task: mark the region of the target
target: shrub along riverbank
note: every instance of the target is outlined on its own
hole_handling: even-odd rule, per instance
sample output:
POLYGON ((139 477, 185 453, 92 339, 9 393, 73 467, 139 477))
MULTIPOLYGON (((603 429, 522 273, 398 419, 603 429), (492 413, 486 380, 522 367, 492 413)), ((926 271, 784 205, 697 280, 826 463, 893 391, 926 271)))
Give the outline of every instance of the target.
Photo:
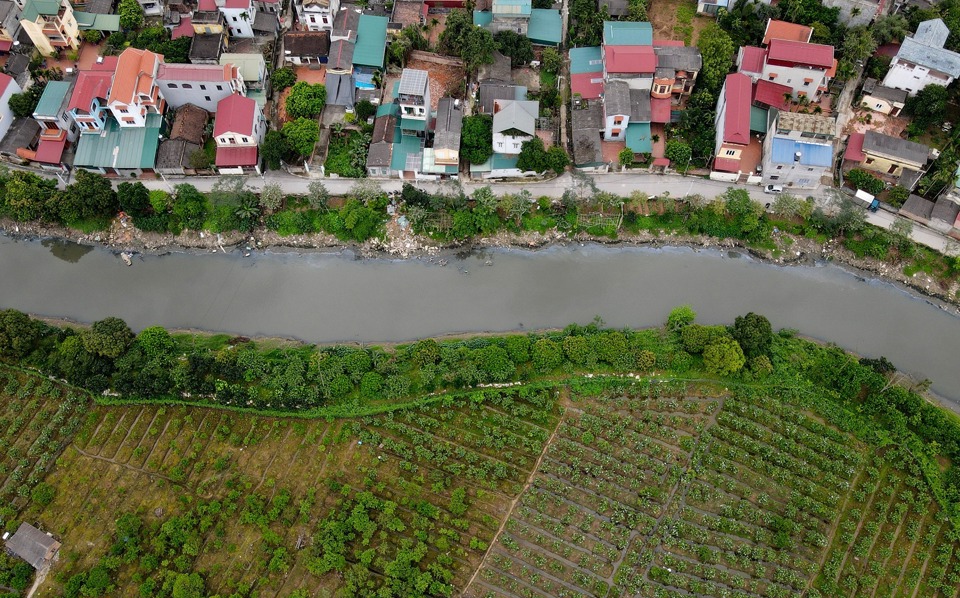
POLYGON ((607 330, 597 323, 586 326, 572 325, 561 331, 437 341, 428 339, 392 348, 340 346, 263 346, 249 339, 224 336, 173 335, 156 326, 135 335, 121 319, 108 318, 83 329, 52 326, 12 310, 0 311, 0 359, 10 365, 38 370, 90 391, 103 404, 154 402, 247 410, 264 414, 306 417, 357 417, 432 401, 452 401, 481 387, 517 383, 555 386, 585 374, 622 378, 626 374, 689 379, 705 378, 789 396, 808 405, 836 425, 874 443, 904 445, 918 458, 935 494, 956 516, 960 493, 960 435, 960 418, 923 398, 885 359, 858 359, 842 350, 799 339, 789 330, 774 334, 765 317, 751 314, 738 318, 732 326, 704 326, 694 322, 695 314, 687 307, 675 308, 663 330, 607 330), (942 468, 937 459, 946 459, 951 465, 942 468))
POLYGON ((438 243, 460 243, 501 233, 519 238, 528 233, 582 234, 611 239, 651 235, 659 238, 674 234, 735 240, 774 258, 789 252, 794 239, 813 239, 821 245, 834 238, 858 259, 872 259, 894 266, 908 279, 919 272, 928 275, 951 300, 960 299, 960 256, 947 257, 911 241, 907 228, 888 230, 866 225, 864 209, 845 200, 830 215, 815 207, 812 202, 784 193, 773 200, 769 210, 751 199, 745 190, 733 188, 715 198, 651 196, 637 190, 626 197, 598 190, 590 177, 578 177, 558 201, 548 197, 536 198, 524 191, 496 196, 488 186, 466 195, 459 186, 431 194, 406 183, 398 197, 391 198, 374 181, 362 180, 344 198, 331 198, 321 182, 315 181, 306 196, 286 195, 278 184, 269 184, 257 195, 240 177, 223 177, 210 193, 202 193, 190 184, 176 185, 173 193, 147 190, 140 182, 122 182, 114 193, 108 178, 80 171, 74 182, 61 192, 53 183, 32 173, 0 171, 0 216, 19 222, 37 222, 66 226, 87 232, 104 229, 120 209, 132 218, 133 224, 142 231, 175 235, 187 230, 204 230, 216 233, 270 231, 280 238, 319 234, 331 235, 343 244, 387 239, 388 206, 392 203, 408 218, 414 233, 438 243))

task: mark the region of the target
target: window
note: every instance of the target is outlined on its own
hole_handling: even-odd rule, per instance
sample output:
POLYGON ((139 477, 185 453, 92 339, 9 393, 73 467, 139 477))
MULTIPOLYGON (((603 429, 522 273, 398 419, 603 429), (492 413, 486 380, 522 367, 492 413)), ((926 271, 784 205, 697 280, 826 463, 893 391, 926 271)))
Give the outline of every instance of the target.
POLYGON ((810 81, 805 79, 803 84, 804 86, 808 86, 810 85, 810 81))
POLYGON ((503 147, 503 142, 497 142, 497 147, 500 149, 504 148, 503 147))
POLYGON ((200 84, 202 85, 199 85, 200 90, 206 90, 206 86, 204 84, 200 84))
POLYGON ((120 113, 124 114, 128 113, 128 109, 125 107, 121 107, 118 109, 120 113))
POLYGON ((185 83, 182 87, 185 89, 192 89, 192 85, 190 84, 185 83))
POLYGON ((216 88, 218 91, 222 91, 223 90, 223 86, 221 85, 217 85, 216 88))
POLYGON ((238 22, 238 19, 235 15, 233 18, 233 22, 238 22))
POLYGON ((212 101, 210 96, 205 96, 205 101, 209 102, 212 101))
POLYGON ((782 170, 783 169, 783 165, 777 165, 776 169, 778 170, 782 170))
POLYGON ((236 144, 236 139, 233 137, 229 137, 228 140, 230 144, 236 144))
POLYGON ((613 128, 611 132, 613 137, 619 137, 621 133, 621 129, 619 128, 613 128))
POLYGON ((874 159, 872 158, 867 158, 865 161, 866 164, 872 164, 874 163, 874 159))
POLYGON ((243 143, 249 143, 249 138, 247 137, 243 137, 241 138, 243 143))
POLYGON ((174 83, 168 83, 167 87, 170 89, 174 89, 178 88, 178 85, 174 83))
POLYGON ((876 109, 882 109, 883 107, 883 105, 881 103, 877 103, 875 106, 876 109))
POLYGON ((316 23, 316 18, 314 16, 310 16, 310 22, 312 23, 316 23))
POLYGON ((623 118, 618 116, 619 117, 615 117, 614 120, 613 124, 616 125, 621 125, 623 121, 623 118))
POLYGON ((808 172, 813 172, 814 170, 814 168, 808 168, 808 172))
POLYGON ((775 180, 779 180, 779 175, 772 175, 770 178, 770 180, 775 181, 775 180))

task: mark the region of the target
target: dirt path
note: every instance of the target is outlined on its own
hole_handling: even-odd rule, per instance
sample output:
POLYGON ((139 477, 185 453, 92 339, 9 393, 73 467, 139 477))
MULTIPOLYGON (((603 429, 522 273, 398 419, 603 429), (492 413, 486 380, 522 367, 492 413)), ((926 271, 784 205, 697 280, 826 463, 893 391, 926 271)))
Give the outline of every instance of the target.
POLYGON ((152 472, 142 468, 119 462, 111 458, 104 457, 87 452, 77 447, 72 447, 80 454, 89 458, 105 462, 136 472, 152 477, 163 479, 176 486, 182 486, 182 483, 178 482, 167 476, 156 472, 152 472))
POLYGON ((479 565, 462 591, 460 596, 466 596, 469 589, 492 554, 498 540, 505 528, 521 498, 532 484, 539 470, 541 463, 545 457, 564 419, 565 413, 560 417, 546 442, 540 455, 534 465, 526 481, 520 491, 511 501, 508 510, 499 527, 490 542, 487 550, 479 565))

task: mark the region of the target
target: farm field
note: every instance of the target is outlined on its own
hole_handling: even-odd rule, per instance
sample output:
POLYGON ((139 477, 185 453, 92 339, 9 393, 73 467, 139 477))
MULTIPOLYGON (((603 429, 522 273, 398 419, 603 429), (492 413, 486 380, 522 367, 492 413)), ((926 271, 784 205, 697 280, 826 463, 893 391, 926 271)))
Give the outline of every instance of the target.
MULTIPOLYGON (((86 394, 37 375, 0 366, 3 520, 8 530, 20 521, 35 522, 63 542, 59 557, 34 596, 218 596, 222 597, 459 596, 486 598, 672 596, 910 598, 960 596, 959 534, 911 452, 888 438, 869 441, 828 423, 857 415, 814 412, 811 392, 775 383, 725 384, 665 377, 597 376, 463 392, 423 405, 365 417, 301 420, 190 406, 98 405, 86 394)), ((3 560, 0 577, 13 565, 3 560)))

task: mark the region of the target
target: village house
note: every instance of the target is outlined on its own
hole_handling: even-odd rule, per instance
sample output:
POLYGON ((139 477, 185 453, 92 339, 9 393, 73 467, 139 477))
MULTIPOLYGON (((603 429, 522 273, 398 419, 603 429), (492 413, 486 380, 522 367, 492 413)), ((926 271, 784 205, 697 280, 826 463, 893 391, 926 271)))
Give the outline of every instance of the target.
POLYGON ((6 550, 11 554, 25 561, 36 570, 43 570, 53 561, 61 545, 51 534, 46 533, 27 523, 21 523, 16 532, 10 537, 4 536, 6 550))
POLYGON ((727 8, 729 5, 729 0, 697 0, 697 13, 716 16, 720 8, 727 8))
POLYGON ((436 114, 432 146, 424 148, 422 169, 424 174, 443 177, 457 178, 459 170, 459 151, 461 139, 463 112, 460 101, 446 97, 439 100, 436 114))
POLYGON ((473 15, 473 21, 475 25, 487 28, 493 33, 509 30, 529 38, 532 44, 555 47, 560 44, 563 29, 561 12, 556 9, 533 8, 530 0, 493 0, 489 3, 485 2, 477 3, 473 15))
POLYGON ((400 127, 403 135, 411 135, 423 137, 429 122, 431 106, 427 71, 405 68, 402 73, 397 92, 397 102, 400 108, 400 127))
POLYGON ((12 77, 4 73, 0 73, 0 140, 5 137, 14 119, 13 113, 9 106, 9 100, 11 96, 22 91, 20 87, 12 77))
POLYGON ((80 30, 72 6, 68 0, 24 0, 20 23, 22 28, 39 52, 45 56, 52 56, 62 49, 76 50, 79 46, 79 38, 80 30))
POLYGON ((603 25, 603 44, 601 48, 604 81, 619 80, 626 82, 629 88, 651 90, 657 66, 657 57, 653 47, 652 26, 647 22, 608 22, 603 25))
POLYGON ((254 37, 254 21, 256 14, 252 0, 200 0, 199 7, 201 11, 211 11, 211 4, 223 14, 225 24, 231 37, 244 38, 254 37))
POLYGON ((905 38, 892 62, 883 82, 883 86, 906 91, 911 96, 928 85, 933 84, 948 86, 960 75, 960 54, 948 50, 943 47, 950 33, 943 20, 938 18, 922 22, 918 26, 915 34, 905 38))
MULTIPOLYGON (((284 62, 295 66, 304 65, 317 65, 327 62, 331 47, 329 31, 321 31, 299 32, 292 31, 284 34, 283 39, 284 62)), ((337 49, 342 54, 342 43, 337 49)), ((352 71, 352 53, 349 62, 352 71)))
POLYGON ((960 238, 960 232, 957 228, 960 224, 960 205, 951 200, 948 196, 942 196, 934 202, 923 198, 917 195, 911 194, 899 211, 900 215, 940 232, 956 238, 960 238))
POLYGON ((297 20, 301 27, 307 31, 328 31, 332 30, 335 18, 340 8, 340 0, 302 0, 302 2, 294 0, 294 5, 297 16, 297 20))
POLYGON ((741 174, 747 170, 741 162, 751 143, 750 112, 751 80, 747 75, 740 73, 727 74, 719 96, 715 120, 716 134, 715 157, 713 169, 720 172, 741 174))
POLYGON ((762 45, 767 47, 772 39, 777 39, 794 41, 804 43, 809 43, 812 37, 813 29, 807 26, 785 21, 773 19, 768 19, 765 30, 762 45))
POLYGON ((772 111, 763 153, 763 184, 773 184, 802 189, 811 189, 819 187, 822 177, 830 177, 834 163, 834 142, 837 130, 836 118, 812 114, 778 111, 772 111))
POLYGON ((532 139, 536 133, 536 121, 539 111, 539 102, 535 101, 498 100, 494 101, 493 125, 493 149, 496 154, 519 155, 523 143, 532 139))
POLYGON ((697 76, 702 66, 702 58, 698 48, 671 44, 667 45, 654 41, 654 47, 657 63, 652 84, 650 96, 655 99, 670 99, 675 104, 680 104, 683 99, 692 93, 697 76))
POLYGON ((94 65, 93 70, 79 71, 70 99, 68 109, 70 118, 76 125, 80 132, 100 132, 105 125, 109 111, 107 107, 107 100, 118 60, 118 57, 104 57, 101 61, 94 65))
POLYGON ((157 82, 157 77, 163 57, 148 50, 128 48, 120 55, 107 102, 107 105, 120 127, 144 127, 148 114, 163 114, 166 105, 157 82))
POLYGON ((593 172, 608 172, 609 164, 603 158, 600 136, 603 126, 603 106, 599 100, 583 100, 570 112, 572 125, 573 163, 577 169, 593 172))
POLYGON ((261 52, 245 52, 243 53, 223 53, 220 58, 220 66, 227 66, 232 65, 238 68, 243 84, 246 89, 246 95, 255 99, 263 106, 266 101, 265 89, 267 78, 267 71, 266 62, 261 52))
POLYGON ((34 112, 32 117, 41 125, 39 141, 34 159, 39 162, 54 165, 61 164, 62 155, 68 143, 76 141, 78 136, 78 131, 69 114, 69 104, 74 82, 60 81, 51 81, 47 84, 34 112))
POLYGON ((17 32, 19 28, 20 12, 20 7, 15 3, 9 0, 0 0, 0 52, 9 52, 13 46, 14 36, 17 32))
POLYGON ((235 93, 245 95, 246 89, 238 68, 231 64, 223 66, 215 65, 171 64, 161 63, 158 70, 157 81, 163 97, 169 107, 178 108, 186 104, 192 104, 210 112, 216 112, 218 102, 235 93))
POLYGON ((206 137, 206 126, 210 116, 207 111, 191 104, 186 104, 177 110, 170 132, 169 138, 160 142, 156 162, 156 171, 165 175, 182 176, 193 170, 191 162, 191 158, 195 152, 201 151, 206 137))
POLYGON ((396 103, 389 103, 378 108, 366 162, 367 173, 369 177, 378 177, 385 178, 399 174, 391 168, 394 145, 400 141, 400 134, 397 126, 399 107, 396 103))
POLYGON ((875 112, 896 117, 900 115, 905 106, 906 101, 908 97, 908 91, 887 87, 879 84, 875 79, 867 78, 863 85, 860 105, 865 108, 875 112))
POLYGON ((909 190, 913 190, 920 177, 926 169, 926 165, 933 152, 928 147, 918 143, 872 131, 864 133, 854 133, 850 135, 844 155, 845 160, 854 163, 858 167, 879 173, 909 190))
POLYGON ((261 109, 256 101, 236 93, 218 102, 214 127, 214 138, 217 146, 216 155, 216 166, 221 174, 242 174, 246 172, 253 172, 260 174, 258 147, 266 134, 266 122, 261 109))

